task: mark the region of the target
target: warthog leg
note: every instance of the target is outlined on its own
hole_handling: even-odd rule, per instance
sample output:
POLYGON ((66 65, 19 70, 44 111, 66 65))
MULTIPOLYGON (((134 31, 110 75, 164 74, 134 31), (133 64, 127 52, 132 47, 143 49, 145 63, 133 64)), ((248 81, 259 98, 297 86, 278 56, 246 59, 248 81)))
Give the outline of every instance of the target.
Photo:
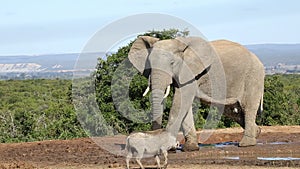
POLYGON ((141 158, 139 156, 138 158, 137 156, 136 161, 139 165, 141 169, 145 169, 142 164, 141 162, 141 158))
POLYGON ((167 155, 168 157, 168 153, 165 149, 165 151, 163 151, 163 155, 165 159, 164 164, 164 168, 166 168, 168 164, 168 159, 167 155))
POLYGON ((156 155, 155 158, 157 163, 157 167, 160 169, 161 169, 160 163, 160 159, 158 155, 156 155))

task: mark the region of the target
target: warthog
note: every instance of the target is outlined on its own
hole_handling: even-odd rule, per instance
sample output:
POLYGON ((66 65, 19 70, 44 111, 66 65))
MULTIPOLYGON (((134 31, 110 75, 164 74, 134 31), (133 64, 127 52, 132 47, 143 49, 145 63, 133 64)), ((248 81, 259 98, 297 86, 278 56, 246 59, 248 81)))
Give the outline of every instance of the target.
POLYGON ((125 152, 126 150, 126 161, 127 169, 129 169, 129 162, 131 158, 135 158, 137 162, 142 169, 144 169, 143 164, 142 166, 141 159, 144 157, 155 157, 157 164, 158 168, 161 168, 160 163, 159 155, 163 153, 165 160, 164 164, 164 168, 166 168, 168 163, 168 152, 166 152, 172 148, 176 148, 179 146, 179 142, 176 141, 176 137, 164 129, 158 129, 158 130, 143 132, 138 132, 130 134, 127 138, 126 143, 125 152))

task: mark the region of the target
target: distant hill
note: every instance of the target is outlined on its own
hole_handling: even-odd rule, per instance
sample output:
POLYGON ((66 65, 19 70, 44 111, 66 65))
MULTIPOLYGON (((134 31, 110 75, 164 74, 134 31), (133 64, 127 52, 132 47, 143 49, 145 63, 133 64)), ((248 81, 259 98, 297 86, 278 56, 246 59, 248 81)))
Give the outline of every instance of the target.
POLYGON ((300 44, 259 44, 255 45, 245 45, 246 49, 247 48, 258 56, 261 60, 265 66, 275 66, 281 63, 288 65, 300 65, 300 44))
MULTIPOLYGON (((50 54, 30 56, 29 55, 7 56, 0 56, 0 75, 7 75, 10 73, 14 74, 8 76, 17 76, 21 73, 26 73, 26 75, 39 74, 35 76, 41 77, 45 77, 44 73, 57 73, 54 75, 59 77, 61 72, 70 72, 67 76, 72 76, 71 72, 78 71, 83 71, 95 69, 97 58, 105 56, 105 53, 89 53, 80 56, 79 60, 79 64, 77 64, 77 70, 74 70, 79 54, 80 53, 69 53, 65 54, 50 54)), ((246 49, 247 48, 258 56, 266 67, 275 67, 278 65, 291 65, 295 66, 300 65, 300 44, 258 44, 254 45, 245 45, 246 49)), ((285 70, 281 70, 281 72, 285 72, 285 70)))
POLYGON ((89 53, 82 55, 78 53, 70 53, 68 54, 50 54, 30 56, 31 55, 6 56, 0 56, 0 80, 17 79, 41 79, 39 78, 49 79, 58 78, 69 79, 73 78, 74 73, 78 75, 88 75, 94 71, 97 62, 97 58, 104 56, 104 53, 89 53))
POLYGON ((63 69, 73 69, 74 67, 75 62, 78 56, 78 54, 76 53, 71 53, 69 54, 53 54, 37 55, 33 56, 29 55, 6 56, 0 56, 0 64, 12 65, 15 64, 31 64, 35 63, 36 64, 41 65, 41 69, 50 70, 51 70, 52 67, 55 68, 59 67, 63 69))
MULTIPOLYGON (((41 71, 45 72, 50 71, 52 71, 73 70, 76 63, 79 55, 81 55, 78 53, 70 53, 66 54, 55 54, 33 55, 35 56, 27 55, 5 56, 0 56, 0 73, 3 72, 9 72, 10 69, 11 71, 12 72, 30 72, 30 70, 41 71), (36 68, 34 70, 32 67, 32 65, 39 65, 34 67, 36 68)), ((90 54, 85 54, 83 58, 82 54, 79 60, 81 62, 80 64, 83 68, 85 67, 81 65, 87 65, 91 63, 95 63, 97 60, 96 58, 105 55, 102 53, 88 53, 90 54), (86 62, 87 63, 82 63, 82 62, 86 62), (92 58, 93 60, 89 59, 92 58)))

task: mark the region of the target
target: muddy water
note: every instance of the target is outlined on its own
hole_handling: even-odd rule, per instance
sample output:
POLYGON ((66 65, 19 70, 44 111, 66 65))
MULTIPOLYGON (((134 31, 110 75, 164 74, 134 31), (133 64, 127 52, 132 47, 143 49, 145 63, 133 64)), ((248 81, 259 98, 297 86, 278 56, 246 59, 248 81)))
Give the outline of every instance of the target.
MULTIPOLYGON (((266 161, 295 161, 300 162, 300 154, 296 153, 290 153, 284 154, 286 153, 280 153, 272 151, 268 151, 270 152, 258 153, 251 153, 251 155, 240 155, 236 156, 228 155, 225 153, 223 157, 218 155, 218 159, 229 160, 233 161, 238 160, 236 161, 245 160, 243 161, 251 160, 255 160, 263 162, 266 161)), ((222 142, 224 143, 210 144, 199 144, 199 147, 200 151, 206 148, 217 148, 221 149, 226 148, 230 148, 238 147, 238 142, 222 142)), ((269 143, 258 143, 258 145, 287 145, 292 144, 288 142, 271 142, 269 143)), ((178 153, 182 152, 183 145, 181 145, 177 150, 176 152, 178 153)))

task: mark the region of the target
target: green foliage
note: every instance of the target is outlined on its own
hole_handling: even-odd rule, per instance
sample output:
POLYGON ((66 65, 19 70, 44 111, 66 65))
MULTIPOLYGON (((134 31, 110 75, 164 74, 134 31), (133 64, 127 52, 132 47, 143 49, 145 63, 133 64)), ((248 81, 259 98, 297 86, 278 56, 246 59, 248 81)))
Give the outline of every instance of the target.
POLYGON ((261 125, 300 125, 300 113, 299 109, 300 103, 299 105, 300 93, 300 75, 274 75, 270 76, 266 76, 265 81, 264 104, 264 110, 262 114, 258 118, 257 122, 261 125))
POLYGON ((73 82, 72 86, 73 98, 72 96, 74 106, 76 110, 78 120, 79 120, 83 129, 87 132, 88 136, 93 136, 113 135, 114 133, 113 129, 106 123, 102 113, 99 110, 96 102, 95 91, 95 83, 93 79, 93 77, 85 77, 87 78, 82 78, 74 79, 73 82))
POLYGON ((63 139, 86 136, 85 135, 79 124, 71 101, 71 81, 65 80, 43 80, 18 80, 0 81, 0 138, 0 142, 32 141, 50 139, 63 139))

